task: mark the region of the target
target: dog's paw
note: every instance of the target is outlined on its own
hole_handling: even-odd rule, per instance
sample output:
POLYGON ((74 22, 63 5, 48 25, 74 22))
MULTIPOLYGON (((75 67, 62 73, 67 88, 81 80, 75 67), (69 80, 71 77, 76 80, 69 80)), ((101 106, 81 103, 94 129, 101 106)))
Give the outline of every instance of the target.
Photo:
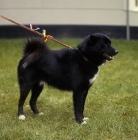
POLYGON ((84 125, 82 124, 87 124, 87 121, 90 119, 88 117, 84 117, 83 120, 84 121, 80 124, 84 125))
POLYGON ((83 120, 84 121, 88 121, 90 119, 88 117, 84 117, 83 120))
POLYGON ((21 120, 25 120, 25 116, 23 115, 19 115, 19 119, 21 120))
POLYGON ((87 124, 87 121, 84 121, 80 124, 82 125, 87 124))
POLYGON ((42 112, 40 112, 39 115, 44 115, 44 113, 42 112))

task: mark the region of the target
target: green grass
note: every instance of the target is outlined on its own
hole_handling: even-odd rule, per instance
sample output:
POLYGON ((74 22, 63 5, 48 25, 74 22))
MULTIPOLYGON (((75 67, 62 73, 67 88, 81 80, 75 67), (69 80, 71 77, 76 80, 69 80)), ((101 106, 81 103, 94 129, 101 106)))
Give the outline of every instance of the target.
MULTIPOLYGON (((72 103, 72 96, 71 92, 62 91, 45 86, 45 88, 43 92, 39 98, 37 104, 41 112, 45 112, 43 116, 38 116, 33 114, 28 106, 29 98, 28 96, 24 106, 24 109, 26 117, 25 121, 18 120, 17 113, 17 107, 19 95, 19 91, 17 81, 16 71, 18 62, 22 56, 22 47, 24 44, 25 40, 21 39, 13 39, 9 40, 5 39, 0 39, 0 140, 138 140, 138 92, 137 88, 138 82, 138 41, 113 40, 113 46, 119 50, 119 54, 116 56, 114 61, 108 62, 100 68, 100 72, 98 77, 95 83, 92 88, 90 88, 86 103, 85 109, 85 113, 90 119, 86 125, 78 125, 74 120, 73 110, 72 103)), ((64 39, 60 40, 71 46, 74 47, 82 40, 80 39, 64 39)), ((56 43, 49 41, 50 48, 57 49, 62 48, 62 46, 56 44, 56 43)))

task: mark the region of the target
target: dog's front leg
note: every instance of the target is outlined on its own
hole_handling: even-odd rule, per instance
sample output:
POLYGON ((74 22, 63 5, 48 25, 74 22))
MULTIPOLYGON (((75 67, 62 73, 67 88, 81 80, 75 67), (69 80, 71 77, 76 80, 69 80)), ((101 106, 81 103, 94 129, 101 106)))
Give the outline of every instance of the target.
POLYGON ((83 98, 82 109, 83 121, 87 121, 89 119, 86 117, 84 117, 83 113, 84 111, 85 103, 88 92, 88 90, 85 90, 83 94, 83 98))
POLYGON ((73 91, 73 97, 74 111, 76 122, 80 124, 84 122, 83 117, 83 104, 84 106, 83 99, 83 94, 85 93, 77 90, 75 91, 73 91))

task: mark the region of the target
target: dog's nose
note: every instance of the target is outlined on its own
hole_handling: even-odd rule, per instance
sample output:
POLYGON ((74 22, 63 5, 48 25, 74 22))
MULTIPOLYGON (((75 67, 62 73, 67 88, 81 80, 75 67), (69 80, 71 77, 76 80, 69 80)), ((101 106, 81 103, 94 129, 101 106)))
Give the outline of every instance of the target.
POLYGON ((115 55, 118 54, 118 50, 115 50, 115 55))

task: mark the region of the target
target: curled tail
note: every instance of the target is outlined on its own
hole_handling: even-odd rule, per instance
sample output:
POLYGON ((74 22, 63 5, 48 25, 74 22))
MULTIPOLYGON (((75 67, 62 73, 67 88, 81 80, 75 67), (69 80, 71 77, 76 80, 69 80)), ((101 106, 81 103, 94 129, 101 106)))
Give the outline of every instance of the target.
POLYGON ((31 64, 35 62, 44 56, 49 49, 45 42, 44 43, 43 39, 39 38, 32 38, 28 39, 28 40, 24 48, 24 52, 23 50, 24 55, 24 59, 22 67, 25 68, 31 64))

